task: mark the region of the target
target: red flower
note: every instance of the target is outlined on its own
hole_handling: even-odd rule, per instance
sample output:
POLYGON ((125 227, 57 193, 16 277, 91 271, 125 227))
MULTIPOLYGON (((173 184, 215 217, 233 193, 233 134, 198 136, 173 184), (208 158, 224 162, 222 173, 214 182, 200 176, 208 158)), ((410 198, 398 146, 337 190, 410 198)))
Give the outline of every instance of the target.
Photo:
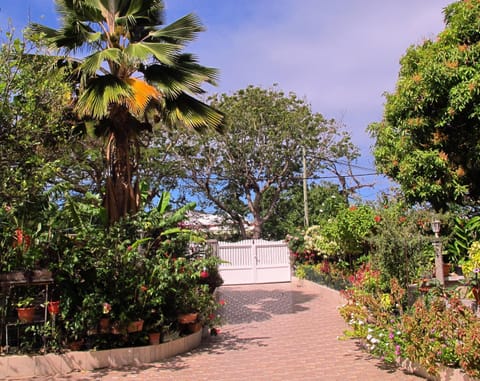
POLYGON ((224 304, 225 306, 225 299, 224 301, 223 299, 219 301, 219 304, 223 306, 224 304))
POLYGON ((381 216, 377 215, 374 217, 375 222, 378 223, 382 220, 381 216))
POLYGON ((22 229, 16 229, 15 232, 15 240, 13 243, 13 247, 21 247, 25 251, 29 249, 31 243, 31 239, 29 235, 25 233, 22 229))
POLYGON ((203 278, 204 279, 209 277, 209 275, 208 271, 204 270, 203 269, 200 273, 200 278, 203 278))
POLYGON ((349 207, 350 212, 351 211, 354 211, 358 209, 357 206, 353 206, 349 207))
POLYGON ((408 219, 404 216, 400 216, 399 218, 399 222, 402 223, 406 221, 408 219))

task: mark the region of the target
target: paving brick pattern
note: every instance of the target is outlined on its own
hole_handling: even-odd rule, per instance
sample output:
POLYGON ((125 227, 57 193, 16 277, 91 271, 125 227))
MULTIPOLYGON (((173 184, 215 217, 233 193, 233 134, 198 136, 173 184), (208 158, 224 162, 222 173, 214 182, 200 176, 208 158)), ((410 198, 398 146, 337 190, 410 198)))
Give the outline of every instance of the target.
POLYGON ((220 288, 219 297, 226 302, 222 312, 226 321, 218 336, 209 338, 198 349, 161 362, 133 368, 73 373, 69 375, 34 379, 40 381, 48 380, 79 381, 102 380, 179 380, 200 381, 204 380, 225 381, 281 380, 324 381, 337 380, 341 381, 360 380, 364 381, 387 380, 419 380, 419 377, 386 366, 362 351, 354 340, 338 340, 346 326, 336 310, 342 301, 338 293, 306 281, 300 284, 294 282, 264 285, 230 286, 220 288))

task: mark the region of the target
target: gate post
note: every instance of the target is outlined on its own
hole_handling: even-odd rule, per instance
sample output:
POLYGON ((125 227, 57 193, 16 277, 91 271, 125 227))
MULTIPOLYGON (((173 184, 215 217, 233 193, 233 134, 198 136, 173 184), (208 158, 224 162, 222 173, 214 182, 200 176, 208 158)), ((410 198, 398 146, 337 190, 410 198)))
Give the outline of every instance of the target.
POLYGON ((218 241, 214 239, 210 239, 206 241, 206 244, 210 247, 211 251, 211 254, 218 257, 218 241))

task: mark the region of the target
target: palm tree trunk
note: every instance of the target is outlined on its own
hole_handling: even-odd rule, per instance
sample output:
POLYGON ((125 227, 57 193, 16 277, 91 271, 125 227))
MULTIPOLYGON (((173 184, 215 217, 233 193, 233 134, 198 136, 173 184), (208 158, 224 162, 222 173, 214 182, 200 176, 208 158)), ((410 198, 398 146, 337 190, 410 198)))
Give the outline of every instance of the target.
POLYGON ((138 161, 138 147, 135 141, 135 135, 129 132, 128 123, 126 123, 124 118, 115 118, 114 124, 109 139, 106 149, 106 160, 107 174, 105 200, 105 205, 110 225, 128 214, 137 212, 139 208, 140 200, 138 180, 136 178, 136 164, 138 161))

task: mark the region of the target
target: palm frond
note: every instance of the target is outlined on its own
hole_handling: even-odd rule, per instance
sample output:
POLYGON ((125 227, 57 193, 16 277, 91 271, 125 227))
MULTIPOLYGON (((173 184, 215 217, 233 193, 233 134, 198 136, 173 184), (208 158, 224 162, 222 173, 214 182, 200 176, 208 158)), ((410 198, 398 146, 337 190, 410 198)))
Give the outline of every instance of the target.
POLYGON ((184 54, 176 58, 176 65, 170 66, 156 64, 140 69, 147 81, 151 83, 155 83, 160 90, 166 95, 172 97, 178 96, 183 92, 194 94, 201 94, 205 92, 200 86, 206 82, 215 85, 218 72, 216 69, 204 67, 196 63, 196 61, 191 54, 184 54))
POLYGON ((220 132, 223 130, 224 115, 219 111, 196 99, 184 93, 173 99, 166 98, 163 111, 167 125, 174 127, 179 125, 199 131, 200 131, 206 128, 210 129, 214 129, 220 132))
POLYGON ((118 9, 117 23, 121 25, 129 25, 129 30, 131 25, 148 26, 163 25, 164 15, 163 13, 164 9, 164 3, 160 0, 149 1, 141 0, 132 0, 128 1, 124 1, 120 2, 118 9))
POLYGON ((142 61, 144 61, 153 56, 158 61, 167 65, 173 65, 175 54, 180 50, 181 46, 175 44, 165 43, 155 43, 140 42, 136 43, 131 43, 126 47, 124 51, 128 56, 136 58, 142 61))
POLYGON ((124 104, 125 100, 133 96, 131 87, 125 82, 112 75, 106 75, 91 79, 85 89, 81 94, 76 105, 76 110, 80 118, 81 117, 91 117, 95 119, 101 119, 107 117, 109 114, 109 106, 112 104, 124 104))
POLYGON ((181 93, 186 92, 197 94, 204 93, 197 78, 189 73, 171 66, 161 65, 156 64, 150 66, 143 71, 144 77, 148 82, 153 83, 168 97, 173 98, 180 95, 181 93))
POLYGON ((89 76, 91 75, 95 75, 105 61, 110 61, 120 63, 121 55, 121 50, 117 48, 109 48, 95 53, 85 58, 82 64, 82 68, 83 75, 89 76))
POLYGON ((61 15, 62 21, 63 26, 67 26, 72 19, 77 20, 81 22, 101 22, 103 19, 101 8, 102 6, 100 0, 55 0, 57 12, 61 15))
POLYGON ((204 30, 199 18, 194 14, 188 14, 162 29, 150 32, 149 36, 156 39, 162 39, 179 44, 191 41, 195 39, 197 34, 204 30))
POLYGON ((82 25, 70 25, 68 29, 63 29, 57 30, 35 23, 29 24, 29 30, 35 33, 43 33, 47 42, 59 49, 64 49, 68 51, 77 49, 83 45, 98 38, 98 34, 89 28, 82 25))

